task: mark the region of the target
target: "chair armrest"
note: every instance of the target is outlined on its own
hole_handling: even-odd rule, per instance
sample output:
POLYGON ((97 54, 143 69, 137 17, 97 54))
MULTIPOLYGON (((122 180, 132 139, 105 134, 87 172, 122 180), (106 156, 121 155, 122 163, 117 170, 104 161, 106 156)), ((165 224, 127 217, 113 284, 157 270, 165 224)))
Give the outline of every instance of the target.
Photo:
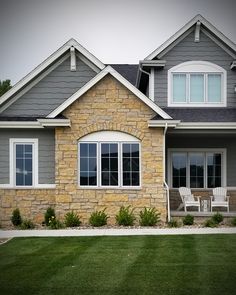
POLYGON ((229 201, 230 196, 226 196, 226 200, 229 201))
POLYGON ((194 199, 200 202, 201 196, 194 196, 194 199))
POLYGON ((212 196, 210 196, 210 201, 212 202, 214 197, 212 196))

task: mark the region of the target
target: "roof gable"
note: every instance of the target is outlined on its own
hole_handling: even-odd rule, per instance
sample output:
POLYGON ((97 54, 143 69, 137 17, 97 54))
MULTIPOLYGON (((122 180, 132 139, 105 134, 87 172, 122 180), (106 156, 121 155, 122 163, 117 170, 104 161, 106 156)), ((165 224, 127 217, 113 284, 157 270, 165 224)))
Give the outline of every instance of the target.
POLYGON ((142 101, 154 111, 164 119, 171 119, 171 117, 159 107, 151 100, 142 93, 134 86, 121 75, 110 66, 108 66, 99 73, 85 85, 80 89, 76 92, 57 108, 46 117, 49 118, 54 118, 57 116, 67 108, 75 101, 91 88, 93 86, 97 83, 104 77, 108 74, 110 74, 128 89, 138 98, 142 101))
POLYGON ((229 48, 229 52, 235 59, 236 53, 236 45, 215 27, 202 16, 198 14, 185 25, 165 42, 159 47, 146 57, 144 60, 152 60, 156 58, 159 58, 165 54, 176 44, 184 38, 190 33, 193 31, 193 26, 198 24, 201 31, 200 25, 204 25, 203 32, 206 33, 206 29, 212 33, 215 42, 220 42, 226 46, 224 48, 227 52, 229 48))
POLYGON ((17 93, 27 85, 35 78, 39 76, 43 71, 49 68, 52 64, 63 56, 68 51, 73 47, 75 49, 90 62, 92 63, 90 64, 95 66, 101 70, 105 68, 105 65, 87 50, 74 39, 71 39, 68 41, 51 55, 32 71, 17 83, 7 92, 1 97, 0 98, 0 105, 4 104, 5 103, 9 100, 17 93))

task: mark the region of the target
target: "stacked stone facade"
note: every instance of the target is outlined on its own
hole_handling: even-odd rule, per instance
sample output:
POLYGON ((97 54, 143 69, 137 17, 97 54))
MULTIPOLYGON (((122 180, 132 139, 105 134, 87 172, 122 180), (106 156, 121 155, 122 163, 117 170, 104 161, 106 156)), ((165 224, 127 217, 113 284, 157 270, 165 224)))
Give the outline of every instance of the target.
POLYGON ((0 190, 1 198, 1 221, 2 225, 8 224, 13 209, 18 207, 24 216, 32 219, 36 222, 41 222, 45 211, 48 206, 54 206, 59 217, 62 219, 66 212, 73 210, 80 215, 84 223, 88 223, 89 217, 93 211, 106 208, 106 212, 110 217, 108 221, 112 225, 115 221, 115 216, 122 205, 126 206, 130 205, 133 208, 136 215, 145 207, 155 207, 161 214, 162 221, 166 219, 166 204, 165 193, 163 187, 163 129, 153 128, 148 128, 148 122, 155 114, 151 109, 119 82, 110 75, 107 75, 87 92, 64 111, 62 115, 71 120, 71 127, 58 127, 55 131, 55 136, 56 162, 55 169, 56 189, 42 189, 14 190, 4 189, 0 190), (84 136, 91 133, 104 130, 124 132, 135 137, 140 141, 141 147, 141 187, 138 189, 125 189, 119 188, 115 189, 93 188, 83 189, 78 186, 78 141, 84 136))

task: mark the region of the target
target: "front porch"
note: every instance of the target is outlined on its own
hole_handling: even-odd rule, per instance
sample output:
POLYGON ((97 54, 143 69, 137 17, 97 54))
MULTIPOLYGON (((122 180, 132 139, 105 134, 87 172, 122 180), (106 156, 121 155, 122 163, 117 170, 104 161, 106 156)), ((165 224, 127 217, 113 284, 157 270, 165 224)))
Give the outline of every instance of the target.
POLYGON ((171 129, 166 136, 166 177, 169 188, 169 204, 171 217, 182 217, 190 214, 196 217, 210 217, 218 211, 225 217, 236 217, 236 134, 234 130, 230 131, 195 130, 178 132, 171 129), (227 188, 227 195, 230 196, 229 201, 229 213, 226 208, 220 207, 214 207, 212 213, 210 207, 210 197, 213 194, 212 189, 219 186, 227 188), (199 213, 197 207, 188 207, 186 213, 184 210, 178 188, 182 186, 191 188, 191 193, 195 196, 199 196, 201 201, 201 209, 199 213))

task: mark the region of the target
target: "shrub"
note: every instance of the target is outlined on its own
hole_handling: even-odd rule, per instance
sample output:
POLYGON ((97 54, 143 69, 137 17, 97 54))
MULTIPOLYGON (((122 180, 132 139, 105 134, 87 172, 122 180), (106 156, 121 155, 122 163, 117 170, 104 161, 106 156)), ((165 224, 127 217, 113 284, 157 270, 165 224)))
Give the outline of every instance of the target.
POLYGON ((66 227, 76 227, 80 225, 81 223, 80 218, 77 214, 72 211, 73 212, 68 212, 65 216, 65 223, 66 227))
POLYGON ((22 220, 21 216, 20 211, 17 207, 14 211, 13 209, 11 220, 11 221, 14 226, 20 226, 22 224, 22 220))
POLYGON ((221 223, 223 220, 223 215, 218 212, 216 213, 212 216, 212 220, 217 224, 221 223))
POLYGON ((106 208, 104 210, 100 211, 96 211, 92 213, 89 219, 90 226, 91 225, 95 227, 103 226, 107 224, 107 219, 109 218, 105 212, 106 208))
POLYGON ((55 219, 55 210, 51 207, 49 207, 45 213, 44 217, 46 226, 49 226, 49 220, 52 219, 53 216, 55 219))
POLYGON ((152 208, 148 209, 145 207, 143 211, 140 211, 140 220, 139 222, 141 226, 153 226, 157 224, 160 220, 160 213, 157 212, 155 208, 152 208))
POLYGON ((53 217, 49 218, 49 228, 52 229, 59 229, 64 228, 64 224, 57 219, 56 218, 55 216, 51 216, 53 217))
POLYGON ((193 225, 194 221, 194 216, 193 216, 189 214, 187 215, 183 218, 183 224, 186 225, 193 225))
POLYGON ((20 228, 24 230, 27 229, 34 229, 35 227, 34 223, 30 220, 29 219, 25 219, 25 221, 24 219, 20 227, 20 228))
POLYGON ((232 226, 236 226, 236 217, 231 220, 231 224, 232 226))
POLYGON ((180 226, 177 220, 171 219, 168 223, 168 227, 172 228, 176 228, 180 226))
POLYGON ((211 227, 211 228, 219 226, 218 225, 218 224, 214 222, 215 221, 211 218, 209 219, 207 219, 204 224, 205 227, 211 227))
POLYGON ((130 212, 130 206, 124 207, 125 206, 121 206, 121 207, 118 214, 116 216, 116 221, 118 225, 128 226, 132 226, 134 224, 135 218, 135 217, 133 213, 133 208, 130 212))

